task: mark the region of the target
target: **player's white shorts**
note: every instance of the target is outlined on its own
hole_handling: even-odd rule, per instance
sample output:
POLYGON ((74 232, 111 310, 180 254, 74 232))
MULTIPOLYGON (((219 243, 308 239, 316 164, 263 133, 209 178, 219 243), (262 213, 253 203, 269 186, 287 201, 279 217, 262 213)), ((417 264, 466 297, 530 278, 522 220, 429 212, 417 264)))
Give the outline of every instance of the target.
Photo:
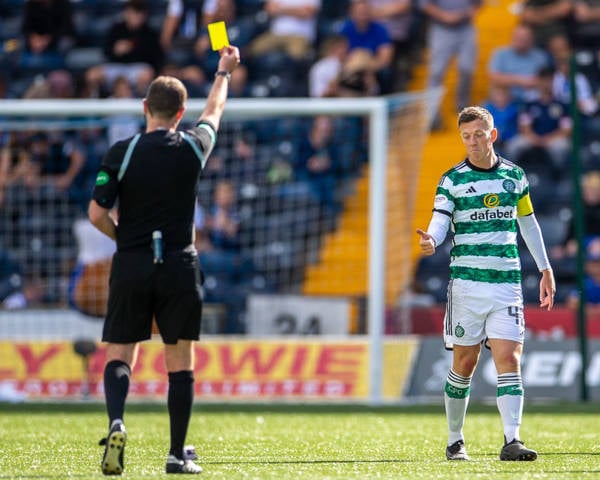
POLYGON ((487 338, 511 340, 522 344, 524 339, 525 323, 523 313, 523 298, 520 284, 490 284, 459 279, 451 279, 448 288, 448 298, 444 322, 444 339, 447 349, 455 345, 470 346, 478 344, 487 338))

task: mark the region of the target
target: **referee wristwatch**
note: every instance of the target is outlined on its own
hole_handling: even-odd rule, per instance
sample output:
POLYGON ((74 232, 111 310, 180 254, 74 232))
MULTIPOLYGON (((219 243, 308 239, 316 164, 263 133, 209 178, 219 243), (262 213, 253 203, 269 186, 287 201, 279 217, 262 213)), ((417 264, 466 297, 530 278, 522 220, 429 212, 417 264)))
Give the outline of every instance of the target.
POLYGON ((228 83, 231 79, 231 73, 226 71, 220 70, 215 73, 215 78, 219 76, 221 76, 225 77, 228 81, 228 83))

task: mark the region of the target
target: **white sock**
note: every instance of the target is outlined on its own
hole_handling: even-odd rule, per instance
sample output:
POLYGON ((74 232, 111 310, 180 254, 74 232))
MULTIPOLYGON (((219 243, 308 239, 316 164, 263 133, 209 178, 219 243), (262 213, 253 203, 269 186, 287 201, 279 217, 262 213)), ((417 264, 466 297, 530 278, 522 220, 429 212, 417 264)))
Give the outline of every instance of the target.
POLYGON ((469 397, 471 377, 464 377, 455 373, 451 369, 446 380, 444 396, 446 414, 448 425, 448 446, 459 440, 464 439, 463 432, 463 428, 469 397))
POLYGON ((497 405, 503 424, 505 438, 508 444, 514 439, 520 440, 519 432, 522 416, 524 397, 521 375, 517 372, 498 375, 497 400, 497 405))
POLYGON ((115 424, 119 423, 123 423, 122 419, 114 419, 111 423, 110 428, 114 427, 115 425, 115 424))

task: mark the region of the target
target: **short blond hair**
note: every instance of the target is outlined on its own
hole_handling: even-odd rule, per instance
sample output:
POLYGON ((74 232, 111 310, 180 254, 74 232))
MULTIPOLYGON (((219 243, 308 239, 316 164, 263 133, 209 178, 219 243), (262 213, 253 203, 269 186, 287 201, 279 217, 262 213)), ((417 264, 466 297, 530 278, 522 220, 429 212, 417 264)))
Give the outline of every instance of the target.
POLYGON ((485 123, 488 130, 492 130, 494 127, 494 122, 492 114, 486 109, 482 107, 478 106, 470 106, 462 109, 458 116, 458 127, 464 123, 468 123, 477 120, 481 120, 485 123))

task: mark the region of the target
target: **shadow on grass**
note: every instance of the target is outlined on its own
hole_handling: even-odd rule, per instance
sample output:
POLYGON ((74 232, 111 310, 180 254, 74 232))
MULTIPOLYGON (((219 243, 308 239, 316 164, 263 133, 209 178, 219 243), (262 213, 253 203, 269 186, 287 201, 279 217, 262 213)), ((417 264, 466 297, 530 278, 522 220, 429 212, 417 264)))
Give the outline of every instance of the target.
MULTIPOLYGON (((320 404, 314 403, 257 403, 247 402, 243 403, 231 402, 213 403, 195 402, 193 411, 208 413, 316 413, 370 413, 381 414, 385 413, 410 414, 432 414, 443 413, 443 405, 395 405, 373 406, 355 404, 333 403, 320 404)), ((55 412, 62 413, 93 413, 105 411, 104 403, 100 401, 81 402, 63 401, 54 402, 29 402, 13 404, 0 402, 0 413, 51 413, 55 412)), ((538 414, 564 413, 566 407, 571 414, 583 414, 598 415, 598 403, 554 403, 545 405, 526 405, 527 415, 538 414)), ((137 403, 133 400, 127 404, 128 413, 146 413, 165 412, 166 401, 146 402, 137 403)), ((469 413, 488 413, 498 415, 496 405, 474 404, 469 404, 469 413)))

